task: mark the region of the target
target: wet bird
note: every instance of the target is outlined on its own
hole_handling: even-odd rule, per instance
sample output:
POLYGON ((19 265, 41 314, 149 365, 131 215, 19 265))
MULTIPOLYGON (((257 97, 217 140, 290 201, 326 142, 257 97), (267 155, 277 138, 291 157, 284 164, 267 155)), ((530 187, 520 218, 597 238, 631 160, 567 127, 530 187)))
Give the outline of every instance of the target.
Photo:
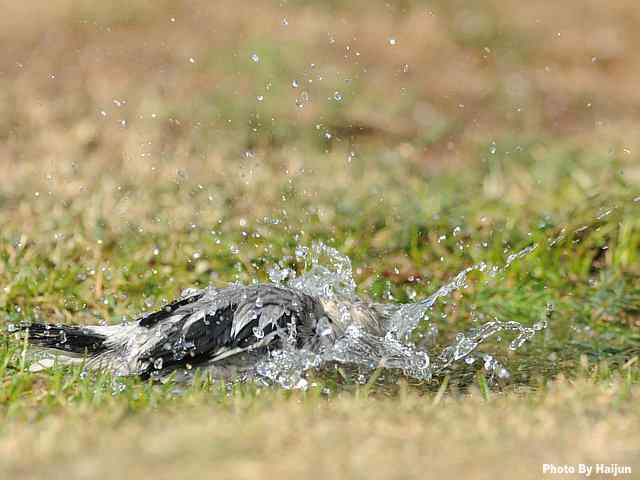
POLYGON ((333 294, 326 298, 314 297, 294 288, 270 284, 259 284, 249 286, 235 285, 219 289, 211 287, 205 289, 186 291, 181 297, 157 311, 143 315, 128 323, 109 326, 79 326, 32 323, 13 327, 12 331, 23 331, 32 345, 61 351, 69 358, 78 358, 85 362, 88 368, 107 369, 119 375, 135 375, 144 378, 165 376, 175 370, 202 366, 218 370, 222 376, 240 374, 272 351, 285 348, 306 349, 316 353, 335 342, 350 325, 356 325, 374 334, 382 332, 381 313, 374 304, 369 304, 356 298, 342 298, 333 294))

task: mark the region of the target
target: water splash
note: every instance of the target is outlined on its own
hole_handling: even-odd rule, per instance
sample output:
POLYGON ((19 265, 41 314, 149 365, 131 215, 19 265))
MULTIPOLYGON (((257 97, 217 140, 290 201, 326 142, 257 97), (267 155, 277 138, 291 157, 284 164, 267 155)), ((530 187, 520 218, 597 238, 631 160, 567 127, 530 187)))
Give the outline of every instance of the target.
POLYGON ((300 246, 296 251, 296 256, 304 262, 306 271, 302 276, 289 281, 289 286, 299 290, 311 296, 329 298, 339 295, 345 298, 356 298, 356 284, 353 278, 352 266, 349 258, 341 253, 336 249, 328 246, 321 242, 315 242, 310 249, 300 246))
MULTIPOLYGON (((505 271, 517 260, 525 257, 535 251, 538 245, 534 244, 508 256, 504 265, 497 267, 481 262, 463 270, 426 299, 406 305, 388 304, 370 304, 383 318, 385 332, 381 335, 374 334, 355 324, 349 326, 335 342, 317 353, 291 348, 272 352, 256 366, 256 373, 258 377, 286 388, 308 388, 305 372, 329 363, 351 364, 372 371, 379 368, 400 370, 407 376, 420 380, 429 380, 434 375, 441 374, 457 362, 467 359, 473 364, 476 359, 472 355, 483 342, 501 332, 512 332, 516 334, 509 347, 515 351, 546 326, 545 320, 528 328, 515 321, 503 321, 495 319, 467 332, 458 333, 453 344, 444 348, 437 356, 419 348, 409 340, 412 334, 438 300, 466 286, 468 275, 473 271, 485 272, 492 278, 505 271)), ((356 294, 356 284, 350 259, 334 248, 319 242, 310 247, 298 247, 295 256, 304 263, 306 271, 300 277, 288 276, 287 285, 319 298, 340 298, 358 302, 364 302, 356 294)), ((493 356, 486 354, 482 356, 485 369, 491 377, 506 378, 510 374, 493 356)), ((286 278, 277 276, 282 282, 286 278)), ((437 327, 430 329, 437 333, 437 327)))
POLYGON ((519 251, 509 255, 504 265, 500 267, 494 266, 489 267, 485 262, 481 262, 465 269, 460 272, 450 281, 441 287, 434 293, 425 299, 421 301, 399 307, 396 312, 389 320, 387 328, 392 332, 400 339, 407 340, 424 317, 426 312, 429 311, 440 298, 448 296, 452 293, 463 288, 467 285, 467 278, 470 273, 475 271, 488 273, 490 277, 494 277, 501 273, 505 272, 516 260, 523 258, 532 253, 537 248, 537 244, 533 244, 519 251))

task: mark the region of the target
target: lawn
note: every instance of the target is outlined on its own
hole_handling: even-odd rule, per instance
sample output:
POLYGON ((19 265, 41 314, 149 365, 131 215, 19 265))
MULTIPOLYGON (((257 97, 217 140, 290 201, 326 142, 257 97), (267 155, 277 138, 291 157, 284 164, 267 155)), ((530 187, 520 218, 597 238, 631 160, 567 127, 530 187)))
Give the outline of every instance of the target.
POLYGON ((6 47, 0 57, 0 327, 31 320, 80 324, 120 322, 167 303, 185 288, 267 280, 270 268, 306 269, 295 249, 321 240, 351 258, 359 294, 384 301, 405 303, 428 296, 466 267, 482 262, 501 267, 511 254, 535 243, 536 250, 495 277, 479 272, 471 274, 466 287, 437 303, 413 340, 435 355, 461 332, 494 318, 534 325, 553 307, 547 328, 512 353, 509 334, 481 346, 508 368, 509 379, 494 379, 480 362, 461 362, 429 382, 419 382, 395 372, 353 372, 346 367, 310 373, 311 387, 306 393, 245 384, 226 385, 201 376, 189 387, 119 378, 59 365, 48 371, 31 372, 25 343, 11 334, 0 337, 0 478, 222 477, 253 478, 257 476, 387 478, 542 478, 542 464, 621 464, 640 472, 640 253, 639 72, 640 12, 633 3, 480 1, 324 2, 209 2, 52 0, 41 5, 1 1, 0 39, 6 47))

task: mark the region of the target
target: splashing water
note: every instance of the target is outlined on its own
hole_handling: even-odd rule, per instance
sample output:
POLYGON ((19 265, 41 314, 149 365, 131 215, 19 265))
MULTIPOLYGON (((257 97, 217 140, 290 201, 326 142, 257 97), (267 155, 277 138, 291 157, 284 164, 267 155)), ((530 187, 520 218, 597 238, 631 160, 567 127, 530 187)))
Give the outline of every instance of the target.
POLYGON ((465 269, 460 272, 449 282, 443 286, 430 296, 423 300, 416 303, 405 305, 398 308, 396 313, 390 319, 388 325, 388 329, 393 332, 398 338, 407 340, 423 318, 426 312, 431 309, 439 298, 448 296, 455 291, 465 287, 467 278, 470 273, 475 271, 482 272, 488 272, 490 277, 494 277, 508 269, 515 261, 528 255, 537 248, 537 244, 533 244, 515 253, 509 255, 503 267, 489 267, 485 262, 481 262, 465 269))
MULTIPOLYGON (((534 244, 508 256, 504 266, 492 268, 483 262, 464 269, 451 280, 426 299, 406 305, 390 304, 373 304, 384 318, 385 334, 375 335, 356 325, 350 325, 343 334, 329 347, 318 353, 291 348, 275 351, 257 364, 255 371, 258 377, 277 384, 285 388, 307 388, 305 372, 330 363, 350 364, 372 371, 378 368, 400 370, 407 376, 420 380, 428 380, 449 368, 456 362, 465 360, 470 364, 475 362, 474 351, 486 340, 501 332, 513 332, 517 335, 508 348, 515 351, 538 332, 546 327, 546 321, 536 323, 533 327, 526 327, 515 321, 493 320, 465 333, 458 333, 453 344, 446 347, 432 360, 429 352, 420 349, 410 342, 411 335, 420 324, 438 300, 466 286, 468 276, 472 271, 487 272, 491 278, 506 270, 517 260, 530 254, 538 247, 534 244)), ((305 263, 306 272, 298 278, 279 275, 277 269, 272 277, 281 280, 288 279, 287 285, 313 296, 324 298, 337 296, 355 301, 363 301, 356 296, 356 286, 349 258, 338 251, 322 243, 314 243, 311 248, 299 247, 295 255, 305 263)), ((486 354, 482 356, 485 370, 493 377, 507 378, 510 374, 493 356, 486 354)))

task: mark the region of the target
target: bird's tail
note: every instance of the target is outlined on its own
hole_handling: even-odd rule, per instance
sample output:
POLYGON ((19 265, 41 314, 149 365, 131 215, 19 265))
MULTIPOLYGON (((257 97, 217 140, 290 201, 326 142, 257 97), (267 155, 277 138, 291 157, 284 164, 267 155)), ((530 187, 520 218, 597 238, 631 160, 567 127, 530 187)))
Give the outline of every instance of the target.
POLYGON ((27 339, 32 345, 78 354, 85 354, 96 355, 103 352, 108 348, 105 345, 106 335, 97 332, 85 327, 65 325, 58 325, 38 323, 22 323, 18 325, 10 325, 8 329, 8 333, 25 332, 27 339))

